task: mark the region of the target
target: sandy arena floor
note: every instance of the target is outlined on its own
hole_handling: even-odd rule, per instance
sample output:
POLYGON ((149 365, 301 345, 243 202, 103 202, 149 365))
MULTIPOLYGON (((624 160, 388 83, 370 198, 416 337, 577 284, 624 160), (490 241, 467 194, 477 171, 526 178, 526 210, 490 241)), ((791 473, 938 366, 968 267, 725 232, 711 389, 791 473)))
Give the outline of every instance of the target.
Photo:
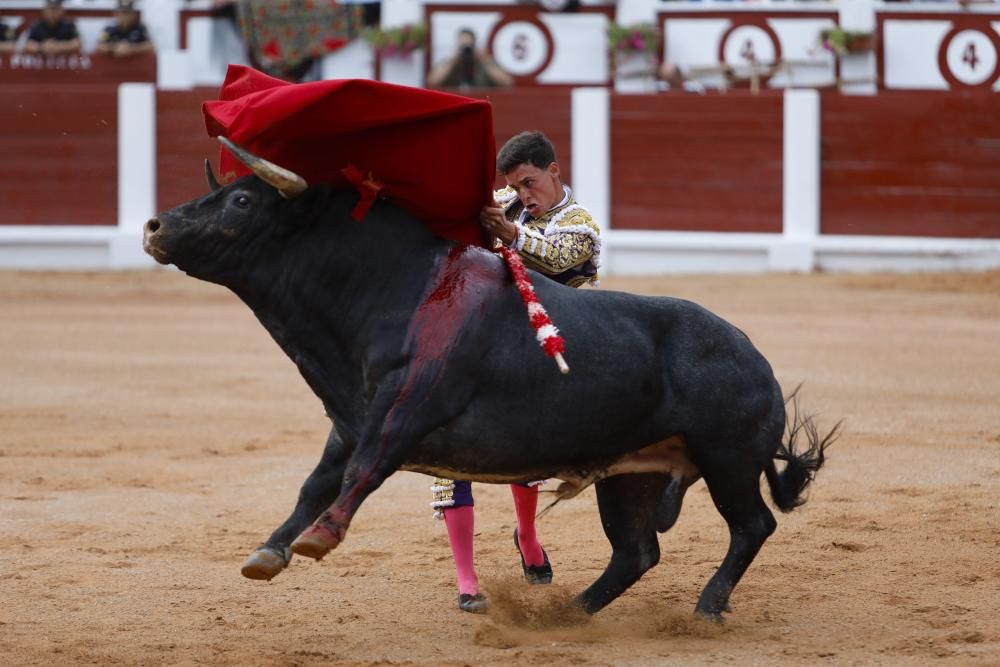
POLYGON ((111 274, 0 273, 0 658, 3 665, 94 664, 574 665, 757 664, 1000 664, 1000 274, 924 276, 808 276, 704 277, 606 281, 605 288, 680 296, 700 302, 742 327, 770 360, 787 392, 803 381, 802 402, 827 427, 844 417, 845 429, 805 506, 785 516, 733 596, 734 612, 723 628, 690 617, 698 593, 726 551, 727 533, 701 482, 691 490, 677 527, 661 538, 662 562, 613 605, 588 622, 567 627, 551 610, 595 579, 610 553, 598 522, 593 489, 542 518, 539 529, 555 566, 556 585, 531 591, 517 578, 519 566, 510 537, 514 511, 506 487, 478 486, 477 561, 495 607, 487 618, 456 611, 452 566, 442 523, 431 521, 427 477, 398 473, 361 508, 344 545, 319 564, 298 559, 270 584, 247 580, 238 574, 242 561, 291 510, 300 484, 319 456, 327 428, 321 405, 247 309, 228 292, 171 271, 111 274))

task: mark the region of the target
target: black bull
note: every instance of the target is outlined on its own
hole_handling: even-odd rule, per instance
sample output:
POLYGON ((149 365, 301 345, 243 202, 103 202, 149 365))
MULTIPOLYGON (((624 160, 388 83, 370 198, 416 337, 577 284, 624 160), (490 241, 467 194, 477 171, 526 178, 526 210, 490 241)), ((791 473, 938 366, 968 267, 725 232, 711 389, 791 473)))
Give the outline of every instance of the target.
POLYGON ((501 259, 488 251, 440 240, 396 206, 378 201, 359 225, 349 215, 357 197, 317 185, 288 200, 256 176, 248 176, 148 221, 143 246, 159 263, 172 263, 193 277, 226 286, 249 306, 325 406, 333 425, 319 464, 304 483, 293 513, 243 566, 246 576, 269 579, 286 566, 292 552, 319 558, 339 544, 361 502, 397 470, 497 483, 559 477, 561 497, 569 497, 595 482, 601 520, 613 553, 605 571, 577 600, 591 614, 606 606, 659 561, 657 533, 673 526, 686 488, 701 476, 731 532, 728 553, 698 599, 696 613, 720 620, 732 591, 777 523, 759 491, 763 471, 777 507, 786 512, 798 505, 835 433, 820 437, 811 420, 794 418, 785 442, 786 404, 769 364, 740 330, 694 303, 678 299, 568 288, 534 274, 537 294, 566 338, 571 374, 562 375, 538 347, 517 292, 501 259), (797 432, 809 440, 805 452, 793 451, 797 432), (774 459, 788 462, 779 475, 774 459))

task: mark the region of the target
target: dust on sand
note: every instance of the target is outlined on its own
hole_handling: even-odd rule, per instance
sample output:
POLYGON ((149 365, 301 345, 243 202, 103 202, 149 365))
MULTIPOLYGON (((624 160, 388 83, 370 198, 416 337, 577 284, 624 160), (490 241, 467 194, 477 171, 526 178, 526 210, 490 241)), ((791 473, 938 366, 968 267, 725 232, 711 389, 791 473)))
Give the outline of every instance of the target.
POLYGON ((520 664, 641 665, 721 663, 998 664, 1000 633, 996 614, 1000 583, 1000 274, 929 276, 756 276, 607 280, 606 288, 687 297, 717 311, 747 332, 772 363, 786 391, 803 381, 802 407, 820 414, 821 427, 845 417, 845 434, 832 450, 806 505, 785 516, 732 597, 735 611, 721 628, 690 617, 698 593, 725 553, 727 532, 701 483, 691 489, 678 525, 661 539, 662 562, 619 600, 592 620, 563 613, 571 596, 593 582, 610 556, 591 491, 558 506, 540 521, 540 532, 557 574, 553 588, 531 591, 515 579, 520 565, 509 538, 514 515, 506 488, 477 485, 477 562, 495 605, 491 616, 457 612, 452 568, 443 527, 430 519, 427 478, 397 474, 364 504, 343 546, 319 563, 299 560, 269 584, 239 576, 241 560, 290 512, 300 484, 318 458, 328 427, 321 406, 251 314, 230 293, 170 271, 147 273, 0 273, 0 653, 5 664, 520 664))

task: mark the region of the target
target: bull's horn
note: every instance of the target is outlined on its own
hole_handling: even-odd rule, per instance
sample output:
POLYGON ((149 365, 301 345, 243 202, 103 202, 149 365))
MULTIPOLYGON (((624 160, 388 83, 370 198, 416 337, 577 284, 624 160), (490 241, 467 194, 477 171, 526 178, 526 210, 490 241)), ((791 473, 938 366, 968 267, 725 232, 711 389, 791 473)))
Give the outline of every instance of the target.
POLYGON ((206 180, 210 188, 213 192, 217 190, 221 187, 214 174, 212 168, 210 161, 206 158, 204 162, 204 167, 206 180))
POLYGON ((302 193, 307 187, 307 181, 297 174, 256 156, 241 148, 224 136, 218 136, 219 140, 230 152, 256 175, 264 181, 277 189, 284 198, 291 199, 302 193))

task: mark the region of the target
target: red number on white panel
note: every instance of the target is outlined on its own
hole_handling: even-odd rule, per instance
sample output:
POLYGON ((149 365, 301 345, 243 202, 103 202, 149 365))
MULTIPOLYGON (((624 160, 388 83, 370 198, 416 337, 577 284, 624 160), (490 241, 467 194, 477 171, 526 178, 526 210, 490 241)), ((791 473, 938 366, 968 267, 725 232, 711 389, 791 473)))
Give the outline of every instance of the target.
POLYGON ((980 61, 976 54, 976 47, 975 43, 970 41, 966 46, 963 52, 962 58, 962 62, 968 65, 971 70, 975 71, 977 65, 980 61))
POLYGON ((514 39, 512 45, 512 53, 514 60, 523 61, 528 58, 528 39, 526 35, 522 34, 518 34, 514 39))

